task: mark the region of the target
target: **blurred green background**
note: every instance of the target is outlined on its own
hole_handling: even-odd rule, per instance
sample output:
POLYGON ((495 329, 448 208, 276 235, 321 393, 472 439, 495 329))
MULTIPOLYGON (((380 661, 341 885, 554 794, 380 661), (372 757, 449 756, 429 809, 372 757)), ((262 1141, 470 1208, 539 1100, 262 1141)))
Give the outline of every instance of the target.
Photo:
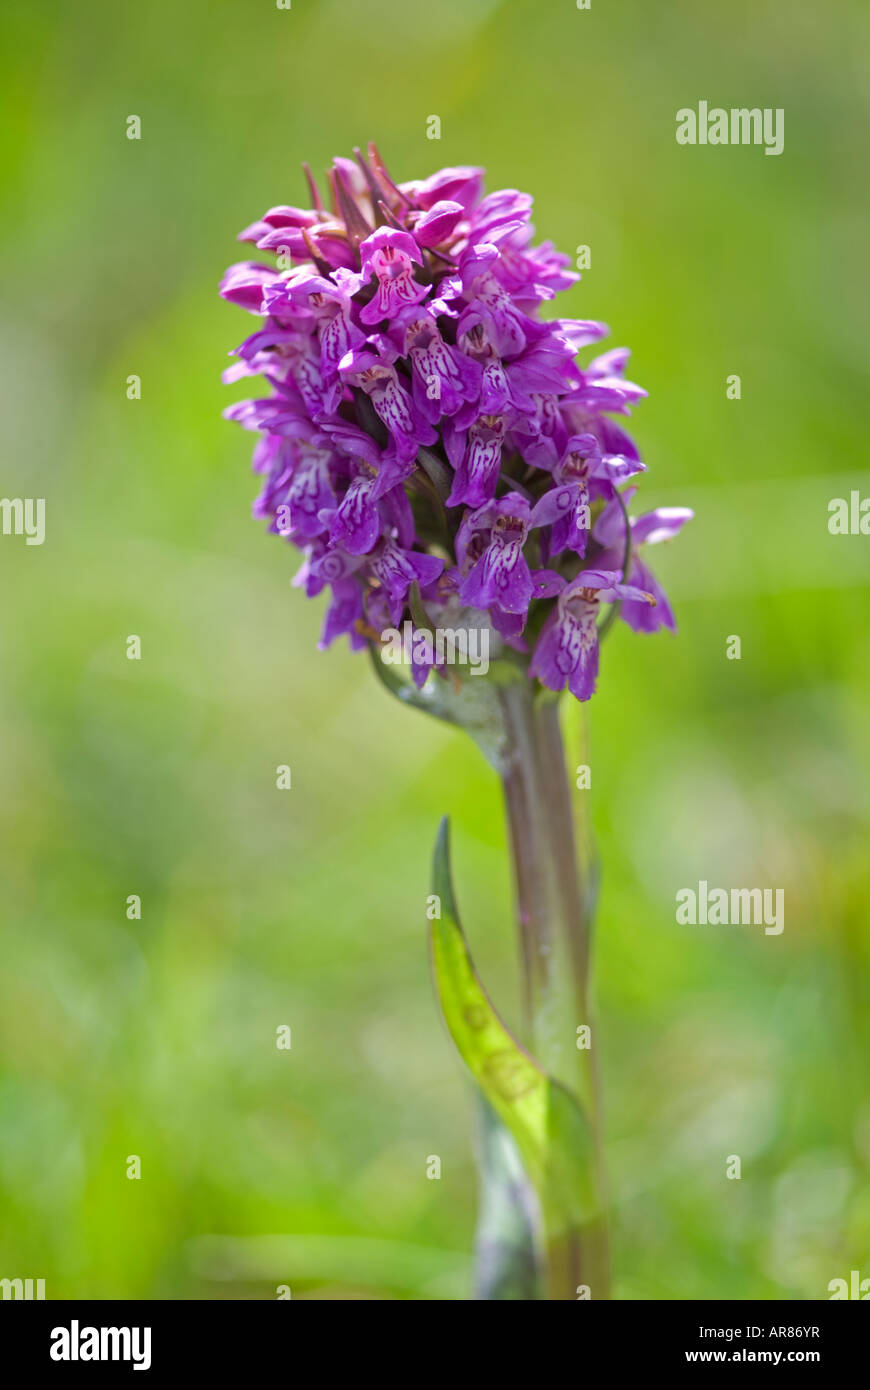
MULTIPOLYGON (((870 489, 866 466, 868 11, 863 4, 689 3, 443 0, 428 5, 340 0, 196 0, 90 4, 3 4, 6 58, 2 93, 3 495, 47 498, 45 545, 2 536, 0 823, 3 935, 0 963, 0 1277, 45 1277, 49 1297, 271 1298, 282 1283, 298 1298, 466 1298, 475 1202, 468 1087, 432 1002, 423 916, 437 818, 452 813, 459 901, 482 975, 507 1018, 518 1018, 510 896, 498 782, 466 738, 391 702, 361 656, 315 650, 322 612, 290 587, 295 557, 251 520, 250 438, 219 416, 242 387, 223 388, 218 376, 249 321, 216 295, 237 231, 275 202, 305 202, 300 160, 316 168, 372 137, 402 180, 454 163, 487 164, 490 184, 532 190, 539 236, 591 248, 591 266, 559 312, 606 319, 650 397, 634 415, 634 433, 650 466, 644 502, 691 504, 698 519, 654 560, 679 612, 680 636, 642 639, 621 626, 606 643, 599 693, 588 708, 593 786, 586 796, 605 869, 598 938, 598 984, 619 1298, 825 1298, 830 1279, 870 1273, 870 944, 868 938, 869 538, 828 535, 828 499, 870 489), (785 887, 786 932, 676 926, 674 893, 703 877, 712 885, 785 887), (785 152, 676 145, 674 112, 698 103, 785 108, 785 152), (142 921, 126 920, 127 895, 142 895, 142 921), (280 763, 292 765, 292 791, 275 789, 280 763), (742 1180, 724 1178, 729 1154, 742 1156, 742 1180), (742 637, 742 660, 725 660, 727 636, 742 637), (142 661, 126 660, 127 635, 141 636, 142 661), (126 377, 141 375, 142 400, 126 400, 126 377), (725 399, 730 373, 742 376, 742 400, 725 399), (279 1025, 292 1027, 292 1050, 275 1049, 279 1025), (430 114, 442 118, 441 142, 425 139, 430 114), (142 140, 125 138, 129 114, 141 116, 142 140), (441 1181, 426 1179, 427 1156, 441 1156, 441 1181), (141 1156, 141 1181, 126 1178, 129 1154, 141 1156)), ((564 710, 569 742, 578 738, 578 706, 564 710)))

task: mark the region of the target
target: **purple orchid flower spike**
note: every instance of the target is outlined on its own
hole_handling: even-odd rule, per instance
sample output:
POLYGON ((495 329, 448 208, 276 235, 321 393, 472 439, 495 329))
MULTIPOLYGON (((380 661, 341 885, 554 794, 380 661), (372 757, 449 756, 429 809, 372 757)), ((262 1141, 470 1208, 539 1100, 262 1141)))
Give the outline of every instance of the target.
MULTIPOLYGON (((520 658, 529 677, 552 673, 550 658, 564 636, 569 646, 604 592, 587 576, 621 571, 625 552, 624 510, 635 490, 622 485, 646 468, 624 424, 645 393, 626 378, 627 349, 608 350, 580 367, 576 356, 608 332, 597 319, 540 318, 540 306, 578 279, 565 256, 534 239, 531 197, 511 187, 485 195, 481 168, 444 168, 429 178, 396 183, 373 145, 367 158, 337 159, 328 176, 332 213, 308 174, 314 207, 276 204, 241 235, 265 253, 279 253, 278 269, 249 260, 229 269, 220 286, 223 296, 256 316, 256 329, 240 347, 225 380, 261 377, 271 394, 229 407, 225 415, 260 435, 252 461, 263 482, 253 514, 307 555, 301 583, 311 596, 333 588, 324 641, 346 632, 353 646, 412 613, 412 587, 427 590, 436 615, 448 601, 476 614, 520 658)), ((691 514, 679 508, 632 521, 632 557, 620 611, 628 625, 645 632, 675 625, 670 604, 645 562, 646 547, 674 533, 691 514)), ((417 662, 413 681, 446 674, 438 663, 417 662)), ((591 648, 582 665, 587 675, 596 657, 591 648)))

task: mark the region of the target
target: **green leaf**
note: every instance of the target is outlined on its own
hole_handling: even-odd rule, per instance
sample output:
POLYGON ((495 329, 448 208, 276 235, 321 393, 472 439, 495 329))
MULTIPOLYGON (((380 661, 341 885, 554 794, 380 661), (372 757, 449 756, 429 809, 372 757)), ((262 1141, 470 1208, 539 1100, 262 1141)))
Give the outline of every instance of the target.
POLYGON ((515 1141, 479 1087, 475 1087, 477 1117, 476 1156, 480 1177, 480 1194, 475 1236, 475 1266, 474 1299, 481 1301, 537 1301, 540 1297, 540 1214, 538 1200, 526 1173, 515 1141))
POLYGON ((460 923, 452 885, 449 857, 449 826, 446 817, 440 827, 433 862, 433 891, 440 898, 440 915, 431 922, 431 945, 435 983, 445 1021, 458 1050, 485 1097, 514 1140, 539 1198, 548 1253, 564 1268, 579 1269, 579 1259, 572 1250, 582 1229, 600 1217, 596 1180, 594 1146, 588 1121, 572 1092, 548 1075, 511 1033, 494 1008, 474 968, 460 923))
POLYGON ((435 488, 440 500, 445 501, 450 492, 453 480, 451 469, 445 464, 430 450, 422 446, 418 449, 417 461, 424 470, 435 488))

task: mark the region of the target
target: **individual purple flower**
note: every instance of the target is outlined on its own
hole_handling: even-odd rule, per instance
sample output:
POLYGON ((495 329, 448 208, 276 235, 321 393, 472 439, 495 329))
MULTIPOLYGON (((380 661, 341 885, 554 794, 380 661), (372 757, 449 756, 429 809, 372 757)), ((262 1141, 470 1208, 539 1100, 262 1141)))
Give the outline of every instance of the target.
POLYGON ((505 432, 505 419, 499 415, 485 415, 478 416, 465 430, 445 421, 444 439, 447 455, 455 470, 453 485, 446 502, 450 506, 467 505, 477 508, 493 497, 500 469, 502 448, 505 432))
POLYGON ((496 326, 491 316, 480 303, 472 303, 460 316, 456 326, 457 342, 464 355, 478 364, 481 371, 478 403, 480 414, 502 414, 509 409, 512 415, 521 413, 534 414, 534 403, 523 390, 514 364, 505 362, 498 351, 496 326))
POLYGON ((515 189, 501 189, 485 196, 474 209, 469 220, 469 240, 475 243, 488 243, 505 239, 515 231, 527 231, 533 204, 532 197, 515 189))
MULTIPOLYGON (((582 371, 580 384, 560 402, 562 413, 572 433, 590 429, 595 433, 603 425, 613 425, 601 413, 605 412, 628 415, 632 407, 648 394, 641 387, 624 379, 623 375, 628 356, 627 349, 616 349, 595 359, 582 371)), ((610 445, 611 452, 626 452, 610 445)))
POLYGON ((369 351, 357 355, 349 354, 342 360, 341 369, 345 379, 359 386, 369 398, 375 411, 389 432, 397 458, 401 461, 413 459, 420 445, 434 443, 437 439, 437 433, 418 408, 392 363, 369 351))
POLYGON ((329 509, 321 513, 321 520, 329 525, 330 542, 342 546, 349 554, 362 555, 371 550, 378 538, 381 527, 377 501, 372 495, 377 475, 368 465, 362 464, 357 474, 350 483, 336 510, 329 509))
POLYGON ((401 545, 410 547, 415 540, 413 516, 408 498, 403 488, 395 486, 386 490, 379 486, 382 477, 368 462, 360 461, 354 467, 353 475, 337 508, 321 512, 320 519, 329 529, 330 544, 341 546, 350 555, 363 555, 372 550, 381 533, 385 530, 396 536, 401 545))
POLYGON ((280 388, 293 378, 291 358, 297 350, 303 336, 295 327, 283 326, 273 319, 268 319, 263 330, 250 336, 234 353, 238 360, 225 369, 221 379, 226 383, 231 383, 247 376, 263 375, 273 384, 280 388))
POLYGON ((477 532, 485 532, 488 540, 462 584, 459 595, 463 602, 480 609, 496 607, 507 613, 525 616, 534 593, 530 570, 523 551, 530 524, 530 511, 528 501, 513 491, 499 501, 489 503, 467 516, 462 527, 470 537, 477 532))
POLYGON ((318 223, 318 214, 316 210, 306 210, 286 205, 282 205, 268 210, 263 217, 239 234, 238 241, 253 242, 260 249, 279 251, 286 249, 288 253, 303 259, 306 254, 306 247, 302 233, 303 228, 311 229, 318 223))
POLYGON ((223 410, 224 418, 238 422, 243 428, 254 431, 264 431, 271 436, 298 437, 310 437, 313 432, 311 418, 306 412, 303 399, 293 386, 289 389, 286 385, 272 397, 237 402, 223 410))
POLYGON ((469 303, 475 303, 488 314, 492 324, 497 348, 502 357, 510 357, 519 354, 539 327, 516 305, 510 294, 493 272, 499 258, 498 246, 490 243, 480 243, 468 247, 462 254, 459 261, 459 270, 462 292, 469 303))
POLYGON ((276 282, 279 278, 277 272, 270 267, 252 262, 243 262, 229 268, 220 283, 220 292, 223 298, 255 314, 264 314, 268 311, 263 308, 263 297, 265 288, 276 282))
POLYGON ((284 385, 288 379, 294 383, 303 401, 306 412, 313 421, 319 421, 330 408, 329 392, 321 371, 319 350, 316 338, 310 334, 291 333, 281 344, 279 349, 286 365, 286 373, 279 385, 284 385))
POLYGON ((404 549, 394 538, 384 538, 371 557, 371 569, 388 598, 390 615, 394 626, 400 622, 408 592, 413 583, 424 585, 432 583, 442 571, 445 562, 441 558, 404 549))
POLYGON ((640 588, 622 583, 619 570, 590 570, 582 571, 572 583, 566 584, 557 598, 556 607, 546 621, 537 642, 530 670, 549 690, 560 691, 567 685, 578 700, 586 701, 595 692, 599 662, 599 642, 597 620, 600 603, 629 599, 651 605, 655 599, 640 588))
POLYGON ((388 339, 411 365, 413 401, 422 416, 434 425, 443 417, 454 415, 466 402, 476 402, 480 396, 481 372, 480 366, 444 340, 435 316, 427 305, 402 311, 391 327, 388 339))
POLYGON ((444 168, 423 181, 405 183, 399 186, 401 194, 410 199, 414 205, 428 211, 439 201, 454 201, 466 210, 477 204, 482 190, 485 171, 477 167, 444 168))
POLYGON ((275 529, 280 534, 309 539, 321 534, 326 529, 320 515, 335 504, 329 466, 333 456, 331 449, 316 446, 312 441, 297 442, 283 441, 272 470, 255 505, 255 516, 273 516, 275 529))
POLYGON ((406 232, 389 227, 381 227, 360 244, 361 267, 376 277, 378 286, 374 297, 362 310, 360 316, 363 323, 373 325, 385 318, 390 318, 406 306, 418 303, 428 295, 430 288, 414 279, 414 264, 422 264, 421 252, 413 236, 406 232))
POLYGON ((535 599, 550 598, 560 590, 565 581, 553 571, 544 569, 530 570, 523 548, 531 526, 529 503, 519 493, 510 493, 499 501, 487 504, 473 512, 467 512, 457 533, 456 544, 458 571, 455 582, 461 602, 488 613, 494 628, 508 644, 521 651, 528 651, 522 636, 530 603, 535 599))
POLYGON ((482 201, 471 219, 471 240, 476 243, 498 243, 499 257, 494 269, 494 274, 507 291, 518 300, 533 302, 552 298, 559 290, 568 288, 580 278, 577 273, 568 269, 570 257, 556 251, 549 242, 533 248, 529 247, 533 231, 530 221, 532 202, 531 197, 509 188, 490 195, 482 201))
POLYGON ((340 399, 343 385, 338 371, 343 359, 351 360, 365 348, 366 336, 353 320, 353 288, 358 278, 340 267, 330 279, 302 270, 280 284, 269 287, 265 292, 265 302, 273 314, 304 309, 310 318, 317 337, 319 352, 319 367, 327 410, 334 411, 340 399))
POLYGON ((591 502, 594 494, 612 496, 616 485, 645 468, 641 462, 616 455, 602 455, 599 442, 593 434, 573 435, 568 441, 565 452, 554 470, 554 487, 539 500, 532 513, 532 525, 551 527, 548 548, 550 556, 557 556, 568 548, 581 556, 585 556, 591 521, 591 502))

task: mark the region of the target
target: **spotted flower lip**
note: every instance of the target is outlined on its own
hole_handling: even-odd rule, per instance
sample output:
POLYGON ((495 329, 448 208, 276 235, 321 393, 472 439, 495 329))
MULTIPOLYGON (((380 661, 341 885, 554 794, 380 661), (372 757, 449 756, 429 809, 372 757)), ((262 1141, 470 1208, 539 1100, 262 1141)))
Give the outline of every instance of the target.
MULTIPOLYGON (((223 379, 264 378, 269 393, 228 407, 226 416, 258 434, 253 463, 263 482, 253 513, 304 555, 296 582, 310 597, 328 596, 321 647, 344 635, 357 650, 400 621, 455 622, 458 611, 491 628, 529 678, 586 700, 596 687, 601 605, 618 603, 626 624, 644 633, 675 626, 672 608, 646 561, 647 548, 676 534, 692 513, 682 508, 657 509, 625 521, 636 488, 622 486, 646 469, 623 423, 646 392, 625 378, 628 350, 611 348, 581 367, 576 356, 609 331, 599 320, 540 315, 540 309, 581 278, 550 242, 534 242, 531 196, 511 187, 484 194, 484 170, 476 166, 447 167, 424 179, 396 183, 373 144, 366 157, 338 158, 328 172, 324 197, 305 166, 314 207, 276 204, 243 231, 239 239, 278 257, 277 267, 251 259, 230 267, 220 285, 221 296, 255 316, 258 328, 239 346, 223 379)), ((416 684, 445 678, 442 668, 418 662, 411 673, 416 684)))

